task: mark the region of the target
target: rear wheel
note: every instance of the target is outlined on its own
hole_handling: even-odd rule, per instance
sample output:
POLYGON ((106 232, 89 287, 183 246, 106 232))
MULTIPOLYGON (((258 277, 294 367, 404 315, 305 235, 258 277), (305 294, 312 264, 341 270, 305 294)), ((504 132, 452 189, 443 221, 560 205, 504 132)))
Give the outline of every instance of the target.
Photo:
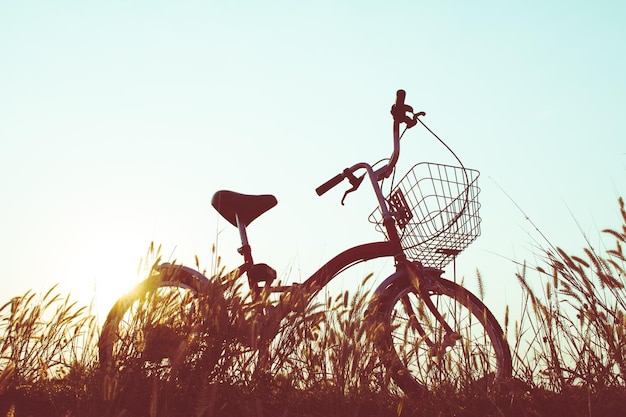
POLYGON ((219 360, 222 352, 223 342, 219 336, 218 327, 227 327, 223 297, 217 290, 208 297, 206 284, 191 275, 177 275, 166 271, 162 273, 156 272, 115 303, 104 323, 99 342, 99 352, 104 398, 125 407, 144 404, 159 408, 161 414, 165 413, 168 401, 172 402, 178 394, 185 395, 193 394, 198 388, 197 384, 207 381, 209 375, 219 360))
POLYGON ((393 379, 406 394, 422 394, 428 391, 440 389, 459 391, 464 389, 477 387, 487 389, 495 382, 509 379, 511 375, 511 360, 510 351, 500 326, 494 316, 477 297, 456 283, 438 277, 420 282, 419 290, 407 279, 402 279, 389 286, 381 295, 377 310, 379 319, 383 321, 383 334, 379 339, 383 359, 391 370, 393 379), (430 309, 424 299, 428 299, 432 304, 430 309))

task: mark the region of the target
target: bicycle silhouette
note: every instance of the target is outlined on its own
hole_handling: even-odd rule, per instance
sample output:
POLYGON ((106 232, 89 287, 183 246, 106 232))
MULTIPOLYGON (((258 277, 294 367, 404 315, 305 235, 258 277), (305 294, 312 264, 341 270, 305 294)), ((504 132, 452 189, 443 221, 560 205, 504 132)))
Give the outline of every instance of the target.
POLYGON ((246 230, 252 222, 278 203, 273 195, 249 195, 223 190, 213 194, 212 205, 231 224, 237 228, 241 239, 240 253, 244 262, 232 271, 210 278, 190 267, 166 263, 156 266, 149 277, 116 302, 103 325, 99 346, 101 367, 110 386, 132 359, 140 364, 143 371, 173 383, 182 375, 190 356, 217 363, 223 353, 225 336, 215 339, 208 337, 212 330, 224 332, 224 328, 242 326, 251 329, 228 337, 251 348, 257 361, 261 361, 279 329, 275 315, 301 309, 339 273, 358 263, 379 258, 393 258, 396 271, 381 282, 374 292, 365 316, 372 330, 368 337, 372 338, 382 361, 397 385, 409 395, 427 392, 432 385, 444 380, 453 387, 474 383, 488 384, 511 378, 511 353, 500 325, 481 300, 463 287, 442 277, 444 267, 479 236, 478 171, 461 167, 424 162, 416 165, 396 184, 392 184, 400 151, 400 140, 404 133, 419 122, 430 131, 418 117, 426 115, 405 104, 405 91, 399 90, 391 110, 393 118, 393 153, 380 169, 362 161, 347 168, 316 189, 319 196, 347 180, 350 185, 342 200, 360 187, 364 179, 368 178, 379 205, 369 218, 385 236, 384 240, 351 247, 332 258, 301 284, 281 285, 276 283, 276 272, 269 265, 254 262, 246 230), (233 316, 232 309, 221 295, 227 285, 246 275, 251 295, 247 298, 235 298, 247 314, 233 316), (181 324, 190 316, 201 317, 190 328, 181 324), (384 193, 385 180, 392 178, 389 193, 384 193), (267 302, 271 295, 278 295, 278 301, 267 302))

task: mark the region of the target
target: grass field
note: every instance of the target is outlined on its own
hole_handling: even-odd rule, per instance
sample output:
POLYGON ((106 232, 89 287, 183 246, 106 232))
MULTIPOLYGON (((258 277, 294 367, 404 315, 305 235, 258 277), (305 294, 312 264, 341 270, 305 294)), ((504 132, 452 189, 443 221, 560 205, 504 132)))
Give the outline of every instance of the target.
MULTIPOLYGON (((500 320, 512 350, 514 378, 488 389, 464 388, 452 390, 443 383, 421 398, 407 398, 393 383, 367 335, 368 325, 363 316, 370 293, 343 294, 318 305, 304 305, 276 320, 276 340, 255 329, 254 311, 242 304, 244 293, 239 283, 217 278, 193 314, 186 310, 185 321, 168 309, 169 293, 152 310, 162 321, 165 316, 173 332, 156 337, 158 343, 148 343, 149 337, 127 349, 117 373, 111 375, 100 371, 97 347, 100 329, 90 309, 76 304, 53 288, 45 294, 28 293, 15 297, 0 308, 0 416, 108 416, 115 417, 171 415, 176 416, 418 416, 622 416, 626 407, 626 304, 625 275, 626 211, 620 198, 623 224, 617 229, 603 231, 615 241, 615 246, 600 253, 589 246, 574 256, 548 244, 543 250, 544 263, 525 267, 516 277, 524 291, 520 318, 510 323, 508 312, 500 320), (138 349, 145 355, 167 355, 173 358, 167 367, 147 367, 136 359, 138 349), (175 383, 164 383, 172 373, 176 371, 175 383), (203 314, 203 308, 210 308, 211 314, 203 314)), ((132 322, 128 327, 128 340, 138 340, 132 322)))

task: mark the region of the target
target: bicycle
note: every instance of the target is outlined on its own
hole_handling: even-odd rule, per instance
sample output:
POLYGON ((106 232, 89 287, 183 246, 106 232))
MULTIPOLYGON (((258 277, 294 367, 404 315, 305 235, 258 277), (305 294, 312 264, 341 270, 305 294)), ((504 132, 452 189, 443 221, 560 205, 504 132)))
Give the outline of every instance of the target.
MULTIPOLYGON (((302 307, 341 272, 358 263, 378 258, 393 258, 396 271, 377 286, 366 313, 366 319, 378 330, 369 336, 374 338, 381 359, 397 385, 408 395, 422 394, 443 381, 456 388, 469 383, 492 383, 510 378, 512 370, 510 349, 500 325, 481 300, 459 284, 442 277, 444 267, 479 236, 477 171, 460 166, 425 163, 416 164, 397 184, 393 184, 402 135, 419 122, 430 131, 419 117, 426 115, 405 104, 405 92, 398 89, 391 111, 393 119, 393 152, 381 168, 362 162, 347 168, 317 188, 319 197, 347 179, 351 187, 344 193, 341 203, 368 177, 379 205, 369 218, 386 237, 381 241, 362 244, 345 250, 331 259, 301 284, 283 285, 276 283, 276 272, 269 265, 254 262, 246 228, 255 220, 278 203, 273 195, 248 195, 222 190, 213 195, 212 205, 229 223, 238 229, 242 244, 238 251, 243 258, 242 264, 216 281, 189 267, 166 263, 156 266, 152 275, 114 305, 103 327, 99 344, 101 366, 111 382, 130 356, 141 361, 145 373, 172 381, 184 371, 185 355, 200 355, 204 361, 217 362, 223 352, 224 340, 212 340, 203 336, 210 329, 224 328, 247 320, 255 326, 257 336, 231 335, 238 342, 260 351, 270 345, 258 343, 263 333, 265 342, 275 337, 279 329, 263 327, 265 318, 274 311, 263 302, 272 294, 282 295, 277 304, 284 311, 292 311, 302 307), (238 301, 250 307, 248 317, 230 317, 228 307, 219 295, 225 284, 246 275, 252 298, 238 301), (194 331, 182 335, 181 318, 192 315, 200 317, 193 326, 194 331), (208 293, 217 294, 212 306, 203 306, 202 297, 208 293), (152 293, 165 292, 158 302, 150 301, 152 293), (389 193, 384 193, 385 179, 393 180, 389 193)), ((260 360, 263 354, 257 352, 256 360, 260 360)))

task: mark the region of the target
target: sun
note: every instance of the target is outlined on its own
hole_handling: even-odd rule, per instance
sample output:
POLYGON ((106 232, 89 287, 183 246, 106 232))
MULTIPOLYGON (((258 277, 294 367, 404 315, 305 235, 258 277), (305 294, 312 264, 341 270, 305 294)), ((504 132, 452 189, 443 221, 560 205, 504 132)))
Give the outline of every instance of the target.
POLYGON ((93 225, 87 230, 79 230, 67 239, 55 266, 55 274, 59 277, 60 289, 69 292, 71 299, 82 305, 89 307, 101 325, 104 321, 110 309, 117 299, 131 289, 147 276, 148 272, 147 264, 151 264, 150 239, 146 235, 133 233, 131 228, 125 228, 118 224, 115 228, 105 224, 93 225))

